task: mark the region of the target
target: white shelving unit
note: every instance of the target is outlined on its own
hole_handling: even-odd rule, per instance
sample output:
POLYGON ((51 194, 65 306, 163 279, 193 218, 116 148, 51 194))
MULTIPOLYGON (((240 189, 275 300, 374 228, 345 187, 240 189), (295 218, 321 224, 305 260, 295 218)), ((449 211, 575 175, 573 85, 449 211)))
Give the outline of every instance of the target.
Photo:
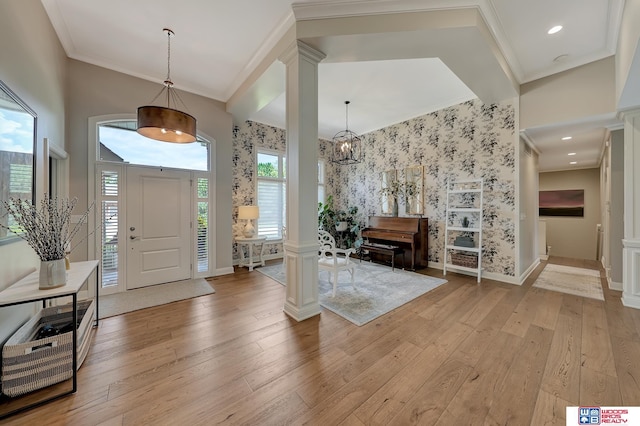
POLYGON ((448 269, 477 274, 477 282, 481 282, 482 268, 482 248, 483 198, 483 179, 474 179, 451 181, 447 183, 446 213, 445 222, 445 242, 443 274, 446 275, 448 269), (460 237, 470 237, 473 242, 473 246, 459 245, 463 242, 460 237), (462 221, 465 217, 469 220, 468 226, 463 226, 462 221))

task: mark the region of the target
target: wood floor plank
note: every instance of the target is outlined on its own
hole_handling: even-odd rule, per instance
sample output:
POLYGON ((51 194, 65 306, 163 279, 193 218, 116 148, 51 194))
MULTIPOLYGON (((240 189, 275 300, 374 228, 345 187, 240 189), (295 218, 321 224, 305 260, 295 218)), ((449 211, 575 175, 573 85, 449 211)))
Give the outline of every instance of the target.
POLYGON ((496 390, 501 396, 500 404, 492 404, 485 422, 489 424, 496 424, 505 425, 510 424, 519 425, 526 424, 530 421, 545 367, 551 345, 553 334, 551 330, 531 325, 519 348, 513 348, 516 353, 505 378, 496 390))
POLYGON ((530 424, 532 426, 565 426, 568 424, 566 420, 566 406, 575 406, 575 405, 554 395, 540 389, 530 424))
POLYGON ((615 361, 613 355, 606 317, 602 302, 585 300, 583 303, 582 330, 581 364, 582 366, 612 377, 616 377, 615 361))
MULTIPOLYGON (((91 349, 79 373, 77 393, 0 421, 4 425, 49 425, 216 424, 314 424, 373 425, 438 424, 565 425, 565 407, 580 405, 637 405, 640 400, 640 311, 622 306, 619 292, 604 288, 605 302, 531 287, 544 265, 543 262, 520 287, 487 279, 477 285, 475 278, 454 273, 446 274, 447 283, 359 328, 330 311, 300 323, 283 314, 284 287, 260 273, 239 269, 236 273, 209 279, 217 293, 104 319, 93 336, 91 349)), ((599 263, 552 258, 553 262, 597 269, 599 263)), ((23 400, 0 398, 0 415, 23 400)), ((29 400, 57 391, 55 386, 24 397, 29 400)), ((441 271, 429 268, 418 272, 441 277, 441 271)))
POLYGON ((535 317, 536 312, 543 306, 545 301, 544 290, 536 288, 531 288, 522 299, 506 322, 501 331, 512 334, 519 337, 523 337, 527 334, 528 329, 535 317))
POLYGON ((581 320, 569 314, 561 313, 558 319, 558 324, 554 335, 547 362, 541 386, 541 389, 553 395, 577 405, 579 401, 579 386, 581 355, 581 320))
POLYGON ((624 339, 616 336, 612 336, 613 350, 618 380, 623 404, 633 406, 640 405, 640 363, 638 363, 638 356, 640 349, 640 342, 624 339))
POLYGON ((498 399, 504 397, 495 392, 496 388, 506 375, 513 361, 514 353, 512 348, 522 345, 522 338, 500 331, 493 339, 481 361, 476 365, 468 375, 459 390, 448 404, 436 423, 434 424, 443 426, 455 424, 482 425, 491 407, 498 399))
POLYGON ((580 381, 580 399, 579 404, 582 406, 623 406, 618 379, 586 367, 582 367, 580 381))
POLYGON ((384 425, 391 424, 405 425, 414 424, 433 424, 441 415, 447 405, 465 382, 471 372, 472 367, 452 359, 440 365, 436 372, 428 378, 413 396, 399 407, 400 411, 390 410, 383 412, 376 412, 368 424, 384 425))
MULTIPOLYGON (((445 332, 439 340, 423 350, 416 358, 410 361, 404 369, 391 379, 360 406, 354 412, 361 421, 367 424, 376 424, 383 425, 388 423, 403 407, 406 403, 419 396, 415 394, 424 386, 425 381, 437 371, 441 370, 442 366, 459 344, 472 332, 472 328, 463 323, 456 323, 445 332)), ((454 369, 459 372, 459 368, 454 369)))
POLYGON ((370 395, 374 393, 392 377, 400 371, 413 359, 419 354, 420 348, 408 342, 402 342, 398 347, 382 358, 356 378, 345 385, 329 397, 326 404, 319 405, 304 413, 295 416, 295 423, 311 422, 324 425, 337 424, 345 419, 367 399, 370 395))

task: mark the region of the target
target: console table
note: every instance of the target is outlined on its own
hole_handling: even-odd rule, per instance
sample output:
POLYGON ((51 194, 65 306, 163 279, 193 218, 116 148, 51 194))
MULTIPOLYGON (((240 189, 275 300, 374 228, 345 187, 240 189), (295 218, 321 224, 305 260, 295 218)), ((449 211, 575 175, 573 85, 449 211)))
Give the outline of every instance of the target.
MULTIPOLYGON (((35 271, 0 292, 0 307, 5 307, 41 301, 44 307, 47 300, 63 297, 71 296, 73 308, 73 324, 77 324, 77 297, 80 290, 88 281, 88 279, 94 271, 96 276, 95 287, 95 317, 94 328, 99 325, 99 275, 98 260, 91 261, 76 262, 70 263, 70 268, 67 272, 67 283, 63 286, 45 290, 39 289, 39 272, 35 271)), ((72 364, 73 372, 71 390, 47 398, 5 413, 0 413, 0 420, 22 411, 32 408, 73 393, 77 392, 77 358, 78 352, 77 325, 72 331, 74 344, 72 348, 73 354, 72 364)))
POLYGON ((244 266, 248 267, 249 271, 253 271, 254 266, 264 266, 265 262, 263 257, 264 253, 264 248, 266 240, 266 237, 253 237, 249 238, 245 237, 236 237, 235 239, 238 246, 240 257, 239 268, 244 266), (256 263, 253 258, 253 248, 254 244, 259 246, 260 248, 258 261, 256 263), (247 246, 248 258, 245 258, 244 253, 243 246, 247 246))

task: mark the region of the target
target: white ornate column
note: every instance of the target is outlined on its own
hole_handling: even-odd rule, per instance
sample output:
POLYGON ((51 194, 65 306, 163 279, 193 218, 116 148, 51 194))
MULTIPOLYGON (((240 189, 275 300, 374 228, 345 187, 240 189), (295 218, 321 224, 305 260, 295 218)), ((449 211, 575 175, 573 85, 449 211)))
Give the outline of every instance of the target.
POLYGON ((623 113, 624 123, 624 227, 623 250, 623 288, 622 303, 626 306, 640 309, 640 110, 634 110, 623 113))
POLYGON ((318 64, 326 55, 299 41, 295 41, 279 59, 286 65, 286 124, 287 166, 286 175, 287 219, 287 239, 284 243, 286 259, 286 300, 284 306, 284 312, 296 320, 301 321, 319 314, 320 310, 318 295, 317 187, 318 137, 318 64))

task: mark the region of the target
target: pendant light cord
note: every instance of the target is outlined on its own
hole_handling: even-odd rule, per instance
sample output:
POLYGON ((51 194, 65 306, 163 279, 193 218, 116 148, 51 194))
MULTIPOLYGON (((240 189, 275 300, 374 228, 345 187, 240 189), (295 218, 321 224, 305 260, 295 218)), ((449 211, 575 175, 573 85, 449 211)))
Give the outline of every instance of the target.
POLYGON ((346 129, 344 130, 348 131, 348 106, 350 102, 351 101, 345 101, 346 109, 346 126, 345 124, 346 129))

